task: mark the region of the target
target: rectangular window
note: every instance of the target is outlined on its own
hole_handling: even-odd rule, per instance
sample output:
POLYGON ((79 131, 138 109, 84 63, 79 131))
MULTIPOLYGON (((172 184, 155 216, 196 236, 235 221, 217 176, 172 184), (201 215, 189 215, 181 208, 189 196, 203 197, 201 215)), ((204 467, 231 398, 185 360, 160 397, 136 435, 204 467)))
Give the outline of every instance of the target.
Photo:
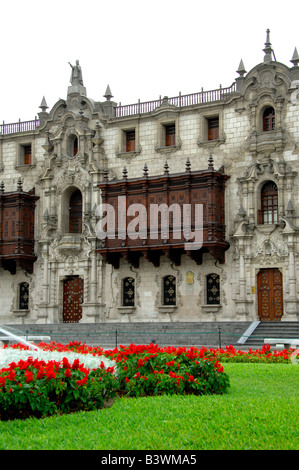
POLYGON ((219 305, 220 303, 220 280, 219 275, 212 273, 214 274, 209 274, 206 279, 207 281, 207 304, 210 305, 219 305))
POLYGON ((215 118, 209 118, 207 119, 208 125, 208 140, 214 140, 219 139, 219 118, 217 117, 213 117, 215 118))
POLYGON ((175 144, 175 124, 171 124, 169 125, 165 125, 165 146, 174 146, 175 144))
POLYGON ((126 152, 134 152, 135 150, 135 130, 131 130, 129 131, 125 131, 125 138, 126 152))
POLYGON ((135 288, 134 284, 135 282, 134 278, 130 277, 128 277, 123 280, 123 306, 134 306, 135 302, 135 288))
POLYGON ((29 284, 25 282, 24 282, 19 285, 19 309, 22 310, 28 310, 29 306, 29 284))
POLYGON ((21 164, 26 165, 31 165, 31 144, 27 144, 29 145, 25 145, 22 147, 21 164))
POLYGON ((172 305, 172 306, 176 305, 176 277, 170 275, 163 278, 163 304, 166 305, 172 305))

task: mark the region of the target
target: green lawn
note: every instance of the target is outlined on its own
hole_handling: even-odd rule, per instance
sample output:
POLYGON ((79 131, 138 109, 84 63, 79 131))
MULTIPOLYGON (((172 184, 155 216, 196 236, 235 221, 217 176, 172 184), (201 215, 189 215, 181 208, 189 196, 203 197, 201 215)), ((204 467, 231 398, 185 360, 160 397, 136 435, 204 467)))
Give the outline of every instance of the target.
POLYGON ((112 407, 93 412, 84 412, 39 420, 34 419, 0 422, 0 450, 165 450, 299 450, 299 421, 298 404, 299 366, 295 364, 237 364, 229 363, 223 365, 230 378, 231 386, 227 394, 219 396, 166 396, 139 398, 117 398, 112 407))

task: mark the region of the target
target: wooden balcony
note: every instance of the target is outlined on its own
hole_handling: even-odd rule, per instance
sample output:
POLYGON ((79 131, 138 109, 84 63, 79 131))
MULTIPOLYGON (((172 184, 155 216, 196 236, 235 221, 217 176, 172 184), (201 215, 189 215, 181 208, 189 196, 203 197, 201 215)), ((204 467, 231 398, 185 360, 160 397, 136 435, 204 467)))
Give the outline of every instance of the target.
POLYGON ((4 186, 2 182, 0 189, 0 266, 8 270, 11 274, 15 274, 18 266, 29 273, 33 273, 33 265, 36 259, 34 251, 34 220, 35 204, 38 197, 34 195, 34 190, 27 192, 23 192, 21 184, 19 180, 17 191, 11 192, 4 192, 4 186))
POLYGON ((135 267, 139 267, 139 260, 141 256, 159 267, 160 256, 164 255, 177 265, 180 265, 182 254, 188 255, 198 264, 202 264, 202 253, 209 252, 220 264, 225 262, 225 251, 230 247, 225 238, 224 199, 225 181, 229 178, 221 171, 216 171, 210 158, 208 170, 191 171, 189 162, 186 163, 186 171, 178 174, 169 174, 167 164, 163 175, 149 177, 146 166, 142 177, 129 179, 125 169, 122 180, 108 181, 107 175, 102 183, 98 185, 102 193, 102 203, 110 206, 111 210, 98 215, 103 216, 101 233, 107 235, 101 237, 97 251, 101 254, 104 260, 117 268, 122 257, 135 267), (201 204, 202 212, 202 246, 196 250, 192 244, 192 238, 186 238, 186 218, 184 218, 184 204, 191 208, 189 227, 192 233, 196 233, 196 207, 201 204), (155 224, 151 218, 151 209, 155 205, 169 209, 167 222, 160 216, 155 224), (133 215, 130 210, 134 204, 139 204, 141 208, 147 209, 133 215), (138 218, 139 228, 133 235, 129 233, 130 225, 135 224, 138 218), (174 204, 178 212, 174 213, 170 209, 174 204))

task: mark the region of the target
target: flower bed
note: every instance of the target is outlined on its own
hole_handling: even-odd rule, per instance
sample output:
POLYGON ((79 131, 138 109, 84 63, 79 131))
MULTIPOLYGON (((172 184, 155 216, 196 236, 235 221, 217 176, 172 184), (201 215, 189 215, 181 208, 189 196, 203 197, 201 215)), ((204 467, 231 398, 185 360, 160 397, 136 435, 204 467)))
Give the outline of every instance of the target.
POLYGON ((26 418, 30 416, 41 417, 57 413, 63 413, 84 410, 93 410, 103 407, 105 401, 114 396, 117 388, 117 380, 112 367, 105 368, 103 361, 98 368, 90 370, 77 358, 71 364, 66 356, 62 361, 51 360, 47 362, 29 357, 25 360, 21 360, 17 363, 13 362, 0 370, 0 419, 26 418))
MULTIPOLYGON (((103 407, 105 403, 116 395, 134 396, 134 397, 165 394, 221 394, 226 392, 229 386, 229 379, 220 362, 257 362, 272 363, 279 362, 289 363, 293 350, 271 351, 269 344, 259 350, 244 352, 230 346, 218 349, 174 347, 170 346, 162 348, 157 345, 138 345, 123 346, 110 350, 105 350, 100 347, 90 347, 77 341, 65 345, 53 342, 49 344, 39 343, 40 352, 33 351, 20 344, 9 346, 9 362, 1 365, 0 374, 0 419, 26 418, 30 416, 41 417, 57 413, 64 413, 85 410, 95 410, 103 407)), ((8 349, 6 345, 1 352, 8 349)))

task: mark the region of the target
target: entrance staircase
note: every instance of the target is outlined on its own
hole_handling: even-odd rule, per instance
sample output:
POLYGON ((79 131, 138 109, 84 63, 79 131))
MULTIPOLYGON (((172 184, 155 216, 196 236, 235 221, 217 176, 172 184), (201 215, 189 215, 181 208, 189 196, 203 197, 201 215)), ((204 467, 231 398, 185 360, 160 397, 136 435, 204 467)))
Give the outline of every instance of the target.
POLYGON ((261 348, 264 344, 264 338, 284 337, 289 338, 299 338, 299 322, 232 322, 165 322, 161 323, 151 322, 117 323, 98 323, 88 324, 78 323, 44 324, 6 325, 16 330, 21 334, 33 336, 49 336, 51 341, 63 344, 67 344, 73 341, 79 341, 89 346, 99 346, 110 349, 121 345, 138 344, 147 344, 152 343, 161 346, 176 346, 217 348, 232 345, 237 349, 244 350, 261 348))
MULTIPOLYGON (((290 321, 286 322, 280 321, 282 322, 260 322, 251 334, 246 340, 244 344, 247 350, 249 348, 255 349, 259 348, 264 345, 264 338, 288 338, 299 339, 299 322, 294 321, 290 321)), ((271 349, 275 349, 275 347, 271 346, 271 349)))

